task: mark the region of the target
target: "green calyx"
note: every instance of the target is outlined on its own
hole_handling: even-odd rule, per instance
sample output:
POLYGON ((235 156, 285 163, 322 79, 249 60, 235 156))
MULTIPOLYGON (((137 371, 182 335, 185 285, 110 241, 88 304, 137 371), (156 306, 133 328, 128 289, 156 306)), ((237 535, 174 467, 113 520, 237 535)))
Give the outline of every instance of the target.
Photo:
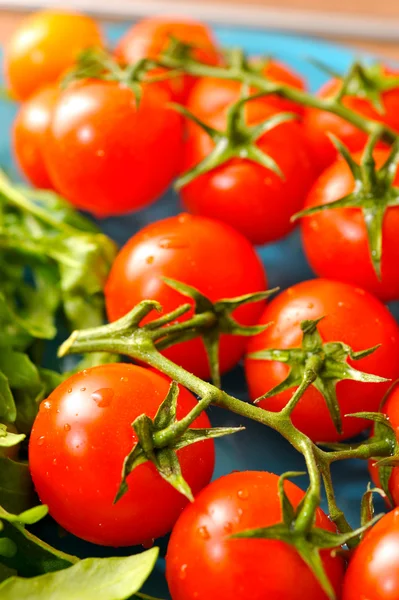
MULTIPOLYGON (((374 518, 366 523, 359 529, 345 533, 336 533, 316 527, 311 523, 305 530, 297 524, 301 522, 301 514, 306 504, 306 494, 298 506, 294 508, 285 491, 284 486, 285 479, 301 475, 305 473, 289 472, 281 476, 279 482, 279 493, 282 515, 282 522, 271 526, 243 531, 233 535, 231 539, 244 538, 269 539, 281 541, 293 546, 318 580, 322 588, 330 600, 336 600, 335 592, 324 569, 321 551, 331 550, 336 552, 342 550, 342 547, 355 538, 359 538, 366 530, 372 526, 379 517, 374 518)), ((315 520, 316 508, 313 514, 315 520)))
POLYGON ((380 114, 384 114, 385 110, 382 94, 392 89, 399 88, 399 77, 391 75, 385 73, 382 65, 377 63, 370 65, 364 65, 358 62, 355 62, 346 76, 342 78, 343 83, 338 95, 342 97, 347 95, 357 97, 369 101, 380 114))
MULTIPOLYGON (((369 355, 379 348, 378 346, 361 351, 355 352, 347 345, 342 342, 323 342, 317 327, 323 317, 316 320, 301 321, 301 327, 303 334, 301 347, 289 349, 266 349, 249 355, 249 359, 276 361, 288 364, 291 368, 285 380, 257 399, 256 402, 272 397, 294 387, 305 388, 309 385, 313 385, 322 395, 326 403, 335 427, 338 433, 342 434, 342 421, 340 409, 336 393, 336 386, 339 381, 346 380, 351 380, 363 382, 384 382, 388 380, 375 375, 358 371, 348 364, 347 359, 359 360, 369 355)), ((295 401, 287 403, 286 410, 291 413, 302 394, 292 396, 295 401)))
MULTIPOLYGON (((234 158, 246 159, 272 171, 281 178, 285 177, 274 159, 259 148, 256 143, 262 135, 281 124, 297 118, 294 113, 279 113, 264 121, 252 126, 245 125, 245 104, 254 99, 266 95, 261 93, 249 96, 245 95, 228 108, 226 130, 218 130, 209 126, 181 105, 173 105, 181 114, 195 123, 207 133, 216 144, 210 154, 199 163, 178 178, 174 185, 178 191, 196 178, 221 166, 234 158)), ((248 88, 244 86, 244 93, 248 88)))
POLYGON ((206 407, 207 401, 198 404, 186 417, 179 421, 176 417, 179 389, 176 382, 172 382, 166 397, 160 406, 154 420, 144 414, 140 416, 133 422, 132 426, 138 440, 129 454, 124 460, 121 483, 115 499, 115 503, 128 491, 127 477, 137 467, 148 461, 152 462, 163 479, 191 501, 195 500, 191 490, 182 474, 177 452, 180 449, 198 442, 228 435, 241 431, 244 427, 232 428, 203 428, 199 429, 189 428, 191 424, 200 413, 206 407))
POLYGON ((360 164, 356 163, 346 147, 336 138, 330 137, 335 146, 348 165, 355 181, 355 187, 353 192, 333 202, 309 208, 293 216, 293 221, 322 211, 345 208, 357 208, 362 211, 367 231, 370 256, 376 276, 381 280, 381 267, 383 251, 383 228, 386 211, 390 208, 399 206, 399 187, 393 185, 399 161, 399 141, 396 140, 384 164, 377 170, 373 156, 375 147, 381 136, 381 131, 377 130, 375 134, 371 135, 364 151, 360 164))

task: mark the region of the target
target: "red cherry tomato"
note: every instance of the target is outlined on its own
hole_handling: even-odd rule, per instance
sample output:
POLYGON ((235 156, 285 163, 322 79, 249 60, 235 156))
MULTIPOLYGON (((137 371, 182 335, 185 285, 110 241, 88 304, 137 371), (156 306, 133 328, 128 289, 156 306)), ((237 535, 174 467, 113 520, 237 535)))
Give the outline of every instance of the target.
MULTIPOLYGON (((237 81, 207 77, 199 79, 193 88, 189 96, 187 104, 190 111, 199 117, 209 116, 226 108, 238 100, 240 96, 242 85, 237 81)), ((260 73, 272 82, 281 83, 301 90, 305 90, 305 84, 301 77, 286 65, 273 59, 268 59, 265 63, 260 73)), ((274 108, 276 112, 294 112, 301 115, 304 113, 304 108, 300 105, 276 95, 269 95, 259 100, 270 107, 274 108)), ((254 94, 260 91, 252 87, 249 93, 254 94)), ((256 64, 257 58, 251 61, 256 64)))
MULTIPOLYGON (((399 207, 389 207, 385 213, 383 224, 382 263, 381 267, 382 275, 381 280, 378 279, 372 264, 365 220, 361 209, 355 208, 336 209, 321 211, 302 219, 302 235, 305 252, 312 269, 320 276, 340 280, 358 285, 374 294, 384 301, 399 299, 399 279, 397 275, 397 266, 399 262, 399 246, 397 242, 397 233, 399 229, 399 207)), ((339 160, 323 173, 314 185, 307 198, 305 208, 328 204, 353 192, 356 184, 348 166, 345 161, 339 160)), ((374 156, 378 168, 383 165, 388 156, 388 151, 376 149, 374 156)), ((399 184, 399 173, 395 176, 394 186, 399 184)), ((359 153, 353 156, 358 163, 361 157, 359 153)))
POLYGON ((13 140, 14 152, 18 163, 22 171, 27 178, 34 186, 44 189, 53 187, 44 160, 43 152, 47 134, 50 126, 50 122, 52 111, 59 96, 59 91, 58 86, 51 86, 49 85, 36 92, 21 106, 14 122, 13 133, 13 140))
MULTIPOLYGON (((316 579, 294 548, 281 541, 261 539, 231 539, 231 535, 249 529, 269 526, 281 522, 282 516, 278 491, 278 477, 270 472, 234 472, 213 482, 198 495, 194 503, 185 509, 176 524, 171 536, 166 559, 168 584, 173 600, 207 600, 211 599, 226 600, 264 600, 268 598, 277 600, 326 600, 326 596, 316 579)), ((324 566, 335 591, 339 593, 343 576, 343 563, 341 558, 334 556, 328 551, 322 551, 322 558, 324 566)), ((285 491, 295 508, 304 496, 303 491, 291 482, 285 482, 285 491)), ((319 508, 316 513, 316 526, 334 532, 334 527, 323 512, 319 508)))
MULTIPOLYGON (((320 173, 336 159, 337 151, 326 134, 330 132, 337 137, 353 152, 361 151, 367 142, 367 135, 349 122, 331 113, 312 108, 306 109, 304 122, 309 141, 313 149, 315 163, 320 173)), ((381 93, 383 111, 379 113, 369 100, 354 96, 347 96, 342 100, 345 106, 369 119, 383 122, 394 129, 399 131, 399 117, 397 109, 399 97, 399 86, 381 93)), ((322 98, 329 98, 338 92, 341 86, 341 81, 334 79, 325 84, 317 94, 322 98)), ((383 66, 382 70, 389 83, 389 77, 398 77, 398 72, 383 66)))
MULTIPOLYGON (((358 370, 395 380, 399 374, 399 328, 386 307, 369 293, 350 285, 324 279, 316 279, 297 284, 277 296, 266 308, 259 323, 273 323, 267 330, 249 340, 248 354, 269 348, 279 349, 300 347, 302 338, 300 323, 304 320, 312 320, 325 316, 318 326, 323 342, 341 341, 357 352, 381 344, 374 353, 360 360, 347 362, 358 370)), ((324 399, 314 386, 309 387, 292 413, 293 423, 314 441, 333 441, 354 436, 371 424, 365 420, 356 418, 345 418, 346 414, 364 411, 378 411, 382 399, 391 383, 366 383, 346 380, 338 382, 336 389, 343 422, 343 433, 340 437, 333 424, 324 399)), ((250 395, 253 400, 264 394, 285 379, 289 371, 289 366, 280 362, 247 358, 245 366, 250 395)), ((285 406, 296 388, 292 389, 262 401, 258 404, 268 410, 279 411, 285 406)))
MULTIPOLYGON (((185 207, 192 213, 221 220, 232 226, 243 234, 254 244, 262 244, 276 240, 288 234, 295 227, 289 219, 302 207, 308 192, 314 180, 314 173, 307 143, 299 123, 289 121, 281 124, 264 134, 257 142, 258 148, 273 159, 283 173, 283 178, 261 165, 245 159, 235 158, 198 177, 181 189, 181 196, 185 207)), ((205 131, 191 124, 185 144, 183 159, 183 171, 188 170, 206 158, 214 148, 214 142, 205 131)), ((247 122, 253 124, 277 114, 275 109, 256 100, 247 106, 247 122)), ((220 112, 206 118, 207 124, 219 130, 225 129, 226 123, 225 114, 220 112)))
POLYGON ((78 13, 58 11, 40 11, 25 18, 15 32, 5 50, 5 70, 8 83, 14 96, 20 100, 25 100, 42 87, 56 82, 65 71, 73 65, 79 53, 86 48, 103 46, 102 35, 96 23, 90 18, 78 13))
MULTIPOLYGON (((144 299, 153 299, 160 302, 166 313, 191 300, 164 284, 161 277, 166 276, 195 287, 213 301, 259 291, 266 289, 265 273, 259 259, 251 245, 242 235, 223 223, 205 218, 182 214, 149 225, 136 234, 122 249, 114 262, 105 290, 107 313, 111 321, 119 318, 144 299)), ((202 340, 196 339, 173 346, 165 351, 165 355, 188 370, 203 378, 209 377, 209 367, 202 340)), ((228 370, 238 362, 245 349, 245 337, 221 336, 219 359, 222 373, 228 370)), ((242 306, 234 312, 234 317, 243 324, 255 324, 265 303, 259 302, 242 306)), ((156 316, 150 315, 151 320, 156 316)))
MULTIPOLYGON (((64 382, 42 403, 31 433, 29 449, 29 464, 35 487, 42 502, 48 505, 50 513, 62 527, 81 538, 102 545, 121 546, 138 544, 163 535, 171 529, 187 500, 159 475, 152 463, 144 463, 128 476, 129 491, 114 505, 113 501, 119 486, 123 461, 137 440, 131 424, 142 413, 154 417, 169 388, 169 380, 155 371, 132 365, 119 363, 98 366, 74 375, 64 382)), ((214 464, 214 442, 207 440, 184 448, 178 452, 183 475, 195 494, 211 480, 214 464)), ((178 399, 177 418, 181 419, 196 405, 196 399, 182 387, 178 399)), ((209 420, 203 412, 193 423, 194 427, 209 427, 209 420)))
POLYGON ((356 550, 345 576, 343 590, 343 600, 397 600, 399 596, 399 509, 395 509, 383 517, 367 534, 356 550))
MULTIPOLYGON (((115 50, 115 58, 124 64, 135 63, 141 59, 146 58, 157 59, 161 58, 163 52, 167 50, 173 39, 192 45, 194 59, 207 64, 216 64, 219 60, 217 47, 211 31, 206 25, 186 17, 178 18, 163 16, 157 16, 144 19, 135 24, 120 40, 115 50)), ((170 91, 174 101, 184 102, 196 78, 185 75, 180 77, 173 77, 165 82, 165 87, 170 91)), ((162 74, 163 69, 154 69, 150 75, 155 76, 162 74)))
POLYGON ((182 138, 182 126, 181 117, 167 105, 167 95, 158 89, 144 86, 139 109, 132 89, 119 83, 102 81, 84 81, 72 86, 63 93, 55 107, 46 146, 45 157, 50 176, 56 189, 74 205, 101 217, 125 213, 145 206, 157 199, 170 184, 179 167, 182 138))

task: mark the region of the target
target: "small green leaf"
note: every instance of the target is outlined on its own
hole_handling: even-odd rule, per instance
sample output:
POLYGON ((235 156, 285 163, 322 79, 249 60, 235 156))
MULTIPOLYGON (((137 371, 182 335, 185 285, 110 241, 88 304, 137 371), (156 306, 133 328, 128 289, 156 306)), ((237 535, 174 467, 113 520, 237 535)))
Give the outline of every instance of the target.
POLYGON ((156 464, 158 471, 162 477, 180 493, 193 503, 194 499, 191 489, 188 484, 183 478, 179 461, 175 451, 169 448, 165 448, 157 452, 157 460, 156 464))
POLYGON ((156 431, 162 430, 172 424, 176 421, 176 417, 177 403, 179 392, 179 388, 177 382, 172 381, 167 395, 165 399, 160 406, 154 419, 153 424, 156 431))
POLYGON ((375 513, 373 499, 373 494, 377 493, 385 499, 386 495, 382 489, 376 488, 371 488, 369 483, 367 489, 362 498, 361 505, 361 526, 367 526, 370 521, 374 518, 375 513))
POLYGON ((216 427, 212 428, 207 428, 201 429, 190 428, 180 437, 176 441, 172 443, 170 447, 175 450, 178 450, 193 444, 210 439, 213 439, 230 435, 243 431, 246 427, 216 427))
POLYGON ((1 423, 0 424, 0 448, 9 448, 17 445, 24 440, 26 436, 23 434, 16 434, 12 432, 7 431, 7 426, 1 423))
POLYGON ((11 422, 15 421, 17 413, 15 403, 12 395, 7 377, 0 371, 0 418, 5 421, 11 422))
POLYGON ((9 386, 17 389, 40 385, 40 382, 38 370, 29 358, 28 355, 20 352, 9 351, 9 352, 0 354, 0 371, 8 378, 9 386))
POLYGON ((141 554, 129 557, 97 558, 87 558, 66 569, 28 579, 17 577, 12 577, 0 585, 0 595, 3 600, 14 600, 18 598, 29 598, 29 600, 83 600, 123 600, 127 599, 139 591, 153 569, 158 555, 158 548, 153 548, 141 554))
POLYGON ((26 525, 31 525, 37 522, 46 516, 48 512, 48 509, 46 505, 38 505, 27 510, 19 514, 14 514, 7 511, 0 505, 0 520, 6 521, 10 523, 18 523, 26 525))

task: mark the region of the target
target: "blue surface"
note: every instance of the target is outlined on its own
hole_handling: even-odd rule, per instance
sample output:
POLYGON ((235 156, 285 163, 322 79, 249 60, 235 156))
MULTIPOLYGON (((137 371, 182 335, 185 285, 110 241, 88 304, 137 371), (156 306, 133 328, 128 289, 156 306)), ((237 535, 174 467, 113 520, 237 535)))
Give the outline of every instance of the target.
MULTIPOLYGON (((262 426, 213 407, 209 412, 213 425, 234 425, 243 424, 247 427, 246 432, 217 441, 217 457, 215 477, 235 470, 258 469, 278 473, 303 470, 303 459, 278 434, 262 426)), ((217 27, 215 32, 221 44, 228 47, 241 46, 250 54, 261 55, 272 55, 290 64, 306 78, 310 89, 314 92, 325 80, 325 76, 306 60, 310 57, 315 57, 340 72, 344 72, 356 56, 348 49, 314 39, 273 32, 217 27)), ((270 287, 279 286, 283 289, 299 281, 313 276, 305 260, 297 231, 290 236, 278 243, 259 248, 259 253, 267 270, 270 287)), ((338 505, 342 508, 352 524, 358 524, 360 500, 369 480, 366 463, 359 461, 347 461, 334 467, 333 475, 336 486, 338 505)), ((101 221, 104 231, 121 244, 147 223, 179 212, 179 201, 173 192, 169 192, 155 205, 137 214, 101 221)), ((130 554, 132 549, 111 551, 80 541, 70 535, 60 538, 52 522, 40 526, 40 532, 51 543, 69 552, 84 556, 101 556, 113 554, 130 554)), ((2 136, 0 146, 0 164, 13 175, 18 175, 10 155, 9 131, 15 109, 11 104, 0 103, 0 122, 2 126, 2 136)), ((244 400, 247 396, 242 370, 238 368, 224 379, 224 388, 244 400)), ((168 594, 163 575, 164 563, 162 558, 158 563, 157 568, 146 588, 147 593, 157 594, 165 598, 168 594)), ((113 25, 106 28, 108 37, 113 44, 126 29, 127 25, 113 25)), ((165 552, 167 540, 161 540, 161 553, 165 552)), ((305 488, 307 482, 305 477, 300 484, 305 488)))

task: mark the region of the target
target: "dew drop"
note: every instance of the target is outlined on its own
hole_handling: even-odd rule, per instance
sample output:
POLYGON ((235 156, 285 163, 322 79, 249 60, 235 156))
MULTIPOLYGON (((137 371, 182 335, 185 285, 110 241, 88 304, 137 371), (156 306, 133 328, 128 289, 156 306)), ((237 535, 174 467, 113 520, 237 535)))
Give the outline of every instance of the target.
POLYGON ((183 580, 186 578, 187 574, 187 564, 183 564, 180 568, 179 573, 179 577, 182 581, 183 580))
POLYGON ((338 307, 343 307, 344 306, 344 302, 340 301, 338 303, 338 307))
POLYGON ((187 241, 177 236, 169 236, 169 237, 161 239, 158 244, 160 248, 167 249, 181 249, 189 247, 187 241))
POLYGON ((69 394, 72 393, 72 388, 69 388, 68 391, 69 394))
POLYGON ((310 302, 309 302, 307 306, 308 309, 312 309, 314 307, 314 303, 310 302))
POLYGON ((237 513, 240 518, 242 516, 244 511, 243 510, 242 508, 238 508, 237 513))
POLYGON ((149 549, 153 547, 155 542, 155 540, 154 538, 150 538, 150 539, 143 541, 142 546, 145 549, 149 549))
POLYGON ((209 531, 208 530, 206 526, 201 526, 200 528, 199 526, 198 532, 201 538, 205 540, 209 539, 210 537, 209 531))
POLYGON ((45 440, 45 437, 44 436, 40 436, 37 441, 37 445, 40 446, 42 446, 45 440))
POLYGON ((101 408, 108 407, 111 403, 112 399, 114 395, 114 391, 110 388, 101 388, 91 394, 91 397, 97 405, 97 406, 101 408))
POLYGON ((47 409, 47 410, 51 408, 51 403, 50 401, 46 401, 42 404, 43 408, 47 409))
POLYGON ((182 214, 178 215, 178 219, 177 217, 178 222, 182 224, 186 222, 190 219, 190 215, 187 213, 180 213, 182 214))
POLYGON ((148 256, 146 259, 146 263, 148 264, 152 264, 154 261, 154 256, 148 256))
POLYGON ((54 465, 57 465, 57 458, 54 458, 52 461, 53 466, 54 465))
POLYGON ((64 430, 67 432, 71 430, 71 425, 69 423, 65 423, 64 426, 64 430))
POLYGON ((86 391, 86 387, 81 387, 83 388, 80 388, 81 393, 82 392, 86 391))
POLYGON ((249 494, 247 489, 239 489, 237 493, 238 497, 242 500, 244 500, 248 499, 249 494))
POLYGON ((226 522, 223 527, 224 531, 226 534, 230 534, 232 532, 233 528, 233 524, 230 522, 226 522))
POLYGON ((128 382, 128 377, 122 377, 119 379, 123 382, 128 382))
POLYGON ((87 369, 84 369, 82 372, 82 373, 84 376, 87 375, 87 369))

